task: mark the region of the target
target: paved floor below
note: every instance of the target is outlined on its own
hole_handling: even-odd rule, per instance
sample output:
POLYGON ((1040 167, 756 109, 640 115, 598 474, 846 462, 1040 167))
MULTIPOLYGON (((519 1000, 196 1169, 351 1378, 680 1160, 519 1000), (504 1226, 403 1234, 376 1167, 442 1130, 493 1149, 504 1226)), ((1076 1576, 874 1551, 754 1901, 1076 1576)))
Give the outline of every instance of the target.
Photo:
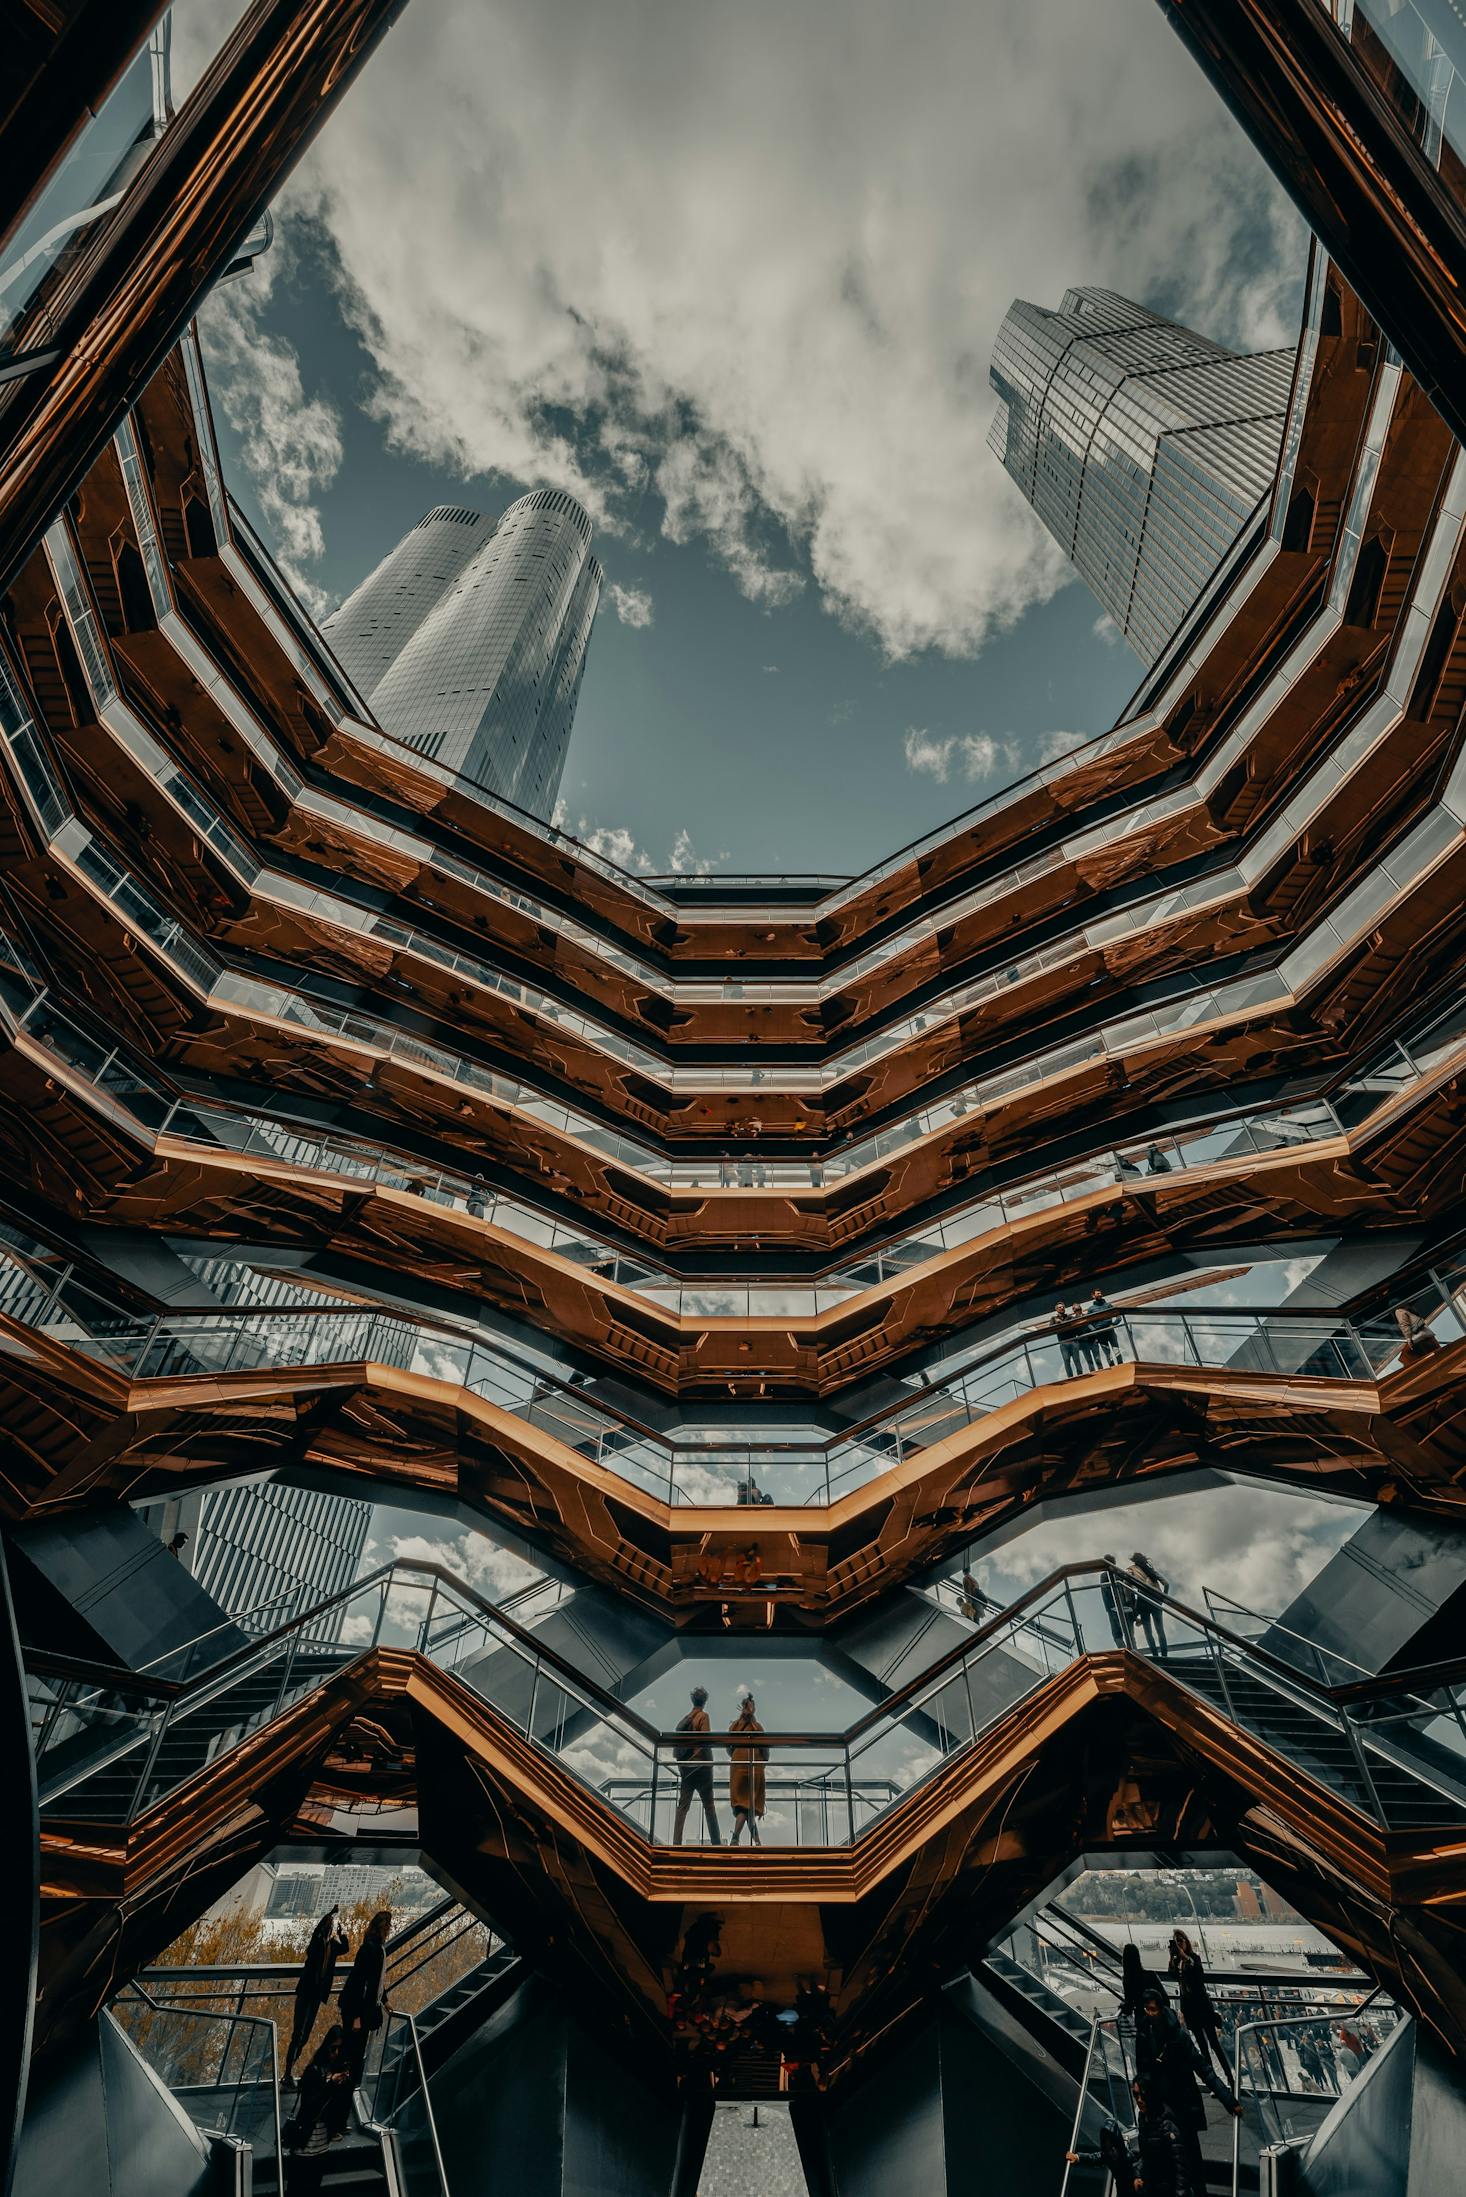
POLYGON ((807 2188, 786 2106, 780 2103, 720 2103, 716 2108, 697 2197, 807 2197, 807 2188))

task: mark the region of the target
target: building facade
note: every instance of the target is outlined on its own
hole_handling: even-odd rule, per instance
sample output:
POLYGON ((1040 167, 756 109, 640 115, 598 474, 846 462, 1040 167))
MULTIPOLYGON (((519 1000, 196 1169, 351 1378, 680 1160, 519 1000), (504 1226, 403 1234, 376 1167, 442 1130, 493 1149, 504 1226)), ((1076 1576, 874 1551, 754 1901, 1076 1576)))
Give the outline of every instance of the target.
POLYGON ((489 531, 482 513, 462 506, 439 506, 426 513, 324 623, 322 630, 363 699, 370 699, 390 666, 486 540, 489 531))
POLYGON ((370 1504, 336 1494, 251 1482, 205 1493, 191 1568, 198 1583, 233 1616, 250 1619, 253 1629, 272 1629, 346 1587, 356 1577, 369 1533, 372 1513, 370 1504))
POLYGON ((444 506, 426 515, 326 624, 327 636, 384 729, 460 776, 543 818, 551 814, 559 790, 602 582, 601 566, 591 551, 591 524, 580 504, 562 491, 540 490, 518 499, 489 532, 473 511, 444 506))
POLYGON ((1020 299, 1009 310, 997 340, 989 376, 1001 401, 988 439, 991 448, 1113 622, 1148 666, 1155 663, 1274 479, 1295 354, 1292 349, 1241 356, 1112 292, 1069 289, 1056 312, 1020 299))

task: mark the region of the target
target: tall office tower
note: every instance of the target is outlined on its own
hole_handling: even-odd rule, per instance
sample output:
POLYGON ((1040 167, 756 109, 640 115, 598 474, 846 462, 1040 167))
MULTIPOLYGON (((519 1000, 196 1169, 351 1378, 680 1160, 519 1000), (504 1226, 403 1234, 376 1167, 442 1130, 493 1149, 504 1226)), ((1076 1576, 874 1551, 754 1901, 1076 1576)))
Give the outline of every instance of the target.
POLYGON ((1017 300, 1004 320, 991 362, 990 379, 1001 400, 988 443, 1110 617, 1147 665, 1155 664, 1274 478, 1295 356, 1294 349, 1240 356, 1107 290, 1067 290, 1057 312, 1017 300))
POLYGON ((321 627, 340 662, 363 697, 369 699, 389 667, 485 541, 489 532, 481 513, 464 507, 438 506, 424 515, 321 627))
POLYGON ((473 514, 446 507, 429 514, 327 623, 329 637, 386 731, 467 779, 547 818, 558 794, 603 573, 590 549, 591 525, 581 505, 562 491, 540 490, 518 499, 486 537, 473 514))

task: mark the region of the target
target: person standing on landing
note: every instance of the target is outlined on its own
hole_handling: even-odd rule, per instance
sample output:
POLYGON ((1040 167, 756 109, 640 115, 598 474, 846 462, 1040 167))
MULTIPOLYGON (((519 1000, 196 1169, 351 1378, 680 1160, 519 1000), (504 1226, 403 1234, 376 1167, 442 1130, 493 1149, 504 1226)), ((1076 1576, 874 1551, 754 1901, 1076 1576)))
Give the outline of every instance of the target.
POLYGON ((673 1752, 680 1774, 680 1789, 674 1817, 672 1844, 682 1844, 688 1815, 694 1797, 701 1801, 710 1844, 722 1844, 714 1802, 712 1751, 704 1736, 710 1730, 710 1721, 706 1712, 707 1690, 698 1685, 691 1690, 691 1708, 675 1728, 679 1732, 698 1736, 677 1743, 673 1752))
POLYGON ((321 2009, 329 2003, 338 1960, 348 1949, 348 1940, 337 1919, 339 1910, 334 1903, 315 1925, 305 1953, 295 1991, 294 2015, 284 2071, 285 2082, 293 2082, 295 2063, 308 2044, 321 2009))
POLYGON ((382 2027, 388 2007, 385 1978, 387 1941, 391 1927, 391 1911, 383 1909, 373 1915, 339 1997, 339 2008, 345 2035, 345 2051, 354 2087, 361 2082, 370 2037, 382 2027))
MULTIPOLYGON (((748 1738, 730 1741, 731 1772, 729 1798, 735 1821, 730 1844, 737 1845, 746 1825, 753 1847, 761 1844, 758 1824, 765 1811, 765 1767, 769 1749, 748 1738)), ((763 1729, 756 1716, 754 1696, 745 1692, 740 1698, 740 1715, 729 1731, 735 1734, 748 1735, 761 1733, 763 1729)))
POLYGON ((1143 1552, 1134 1551, 1129 1569, 1130 1576, 1137 1582, 1139 1591, 1132 1595, 1132 1618, 1138 1615, 1152 1653, 1164 1659, 1167 1651, 1163 1609, 1154 1596, 1164 1597, 1169 1592, 1169 1583, 1155 1568, 1143 1552))

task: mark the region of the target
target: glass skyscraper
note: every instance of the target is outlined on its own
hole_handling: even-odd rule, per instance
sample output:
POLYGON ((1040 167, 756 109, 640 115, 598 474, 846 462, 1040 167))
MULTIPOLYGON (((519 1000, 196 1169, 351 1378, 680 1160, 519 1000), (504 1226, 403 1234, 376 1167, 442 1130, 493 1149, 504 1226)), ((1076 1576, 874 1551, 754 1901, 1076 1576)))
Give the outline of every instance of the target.
POLYGON ((1016 300, 1003 322, 989 372, 1001 402, 988 438, 991 448, 1110 617, 1147 666, 1155 663, 1274 478, 1295 356, 1292 349, 1240 356, 1107 290, 1067 290, 1057 311, 1016 300))
POLYGON ((444 506, 426 515, 326 624, 329 640, 386 731, 462 776, 545 818, 552 811, 562 775, 602 579, 602 567, 591 552, 591 523, 579 503, 563 491, 540 490, 521 497, 488 532, 475 512, 444 506))
POLYGON ((370 699, 389 667, 490 535, 482 513, 465 507, 439 506, 424 515, 322 626, 337 657, 364 699, 370 699))

